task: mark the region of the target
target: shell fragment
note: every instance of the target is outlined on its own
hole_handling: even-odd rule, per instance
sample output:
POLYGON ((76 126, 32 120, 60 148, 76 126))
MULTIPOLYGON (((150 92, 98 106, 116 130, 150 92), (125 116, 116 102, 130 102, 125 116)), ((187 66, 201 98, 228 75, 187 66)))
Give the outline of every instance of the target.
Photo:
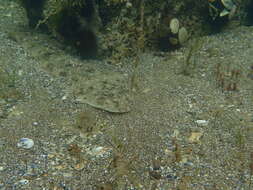
POLYGON ((21 138, 17 144, 17 146, 21 148, 28 149, 32 148, 34 145, 34 141, 32 139, 26 138, 21 138))

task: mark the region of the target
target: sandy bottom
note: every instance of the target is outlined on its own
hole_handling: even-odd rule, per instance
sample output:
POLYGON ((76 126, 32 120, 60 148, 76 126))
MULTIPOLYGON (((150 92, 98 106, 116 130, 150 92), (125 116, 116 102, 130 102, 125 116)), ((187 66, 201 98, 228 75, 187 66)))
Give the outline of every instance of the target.
POLYGON ((225 31, 216 35, 203 37, 201 47, 193 54, 187 67, 185 61, 192 44, 171 53, 147 52, 139 56, 139 66, 134 73, 132 66, 133 58, 124 60, 126 63, 121 66, 107 64, 104 60, 82 60, 72 54, 56 41, 45 34, 30 31, 25 24, 24 14, 15 3, 1 0, 0 7, 0 151, 0 189, 53 189, 84 190, 139 189, 177 189, 181 190, 188 189, 225 189, 250 189, 253 169, 248 166, 253 164, 253 46, 253 27, 239 27, 225 31), (22 137, 34 140, 34 146, 28 150, 16 145, 22 137), (182 73, 187 70, 188 76, 182 73))

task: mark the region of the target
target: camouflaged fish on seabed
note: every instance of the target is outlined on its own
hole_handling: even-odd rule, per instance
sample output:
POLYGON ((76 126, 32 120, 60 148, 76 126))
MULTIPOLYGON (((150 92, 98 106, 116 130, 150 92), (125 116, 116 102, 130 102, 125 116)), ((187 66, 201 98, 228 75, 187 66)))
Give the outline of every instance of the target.
POLYGON ((124 113, 130 111, 130 107, 132 100, 130 93, 127 77, 122 74, 118 73, 114 73, 102 72, 96 71, 93 76, 88 79, 82 79, 69 89, 66 91, 74 96, 77 103, 84 103, 96 108, 98 108, 109 112, 116 113, 124 113))

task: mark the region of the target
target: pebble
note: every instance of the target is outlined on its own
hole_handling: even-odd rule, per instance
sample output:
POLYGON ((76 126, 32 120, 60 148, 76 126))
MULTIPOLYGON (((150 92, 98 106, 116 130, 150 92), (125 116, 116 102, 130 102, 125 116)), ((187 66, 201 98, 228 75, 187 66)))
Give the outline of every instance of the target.
POLYGON ((109 153, 109 149, 104 147, 98 146, 99 147, 95 147, 90 151, 88 151, 88 154, 95 156, 104 156, 104 154, 109 153))
POLYGON ((168 174, 167 176, 166 174, 166 178, 170 180, 176 180, 178 177, 176 175, 172 174, 168 174))
POLYGON ((38 122, 33 122, 33 126, 38 126, 38 122))
POLYGON ((67 98, 67 96, 65 94, 62 98, 62 100, 66 100, 67 98))
POLYGON ((26 179, 20 179, 22 180, 18 181, 18 185, 25 185, 29 183, 30 182, 26 179))
POLYGON ((26 138, 21 138, 17 144, 17 146, 21 148, 28 149, 32 148, 34 145, 34 141, 32 139, 26 138))

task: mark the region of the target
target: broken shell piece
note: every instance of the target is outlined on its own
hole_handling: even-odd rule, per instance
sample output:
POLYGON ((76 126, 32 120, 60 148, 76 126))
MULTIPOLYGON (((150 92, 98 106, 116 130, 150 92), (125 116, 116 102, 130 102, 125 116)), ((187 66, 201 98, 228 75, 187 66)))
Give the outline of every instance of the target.
POLYGON ((104 147, 98 146, 99 147, 95 147, 90 151, 88 151, 88 155, 89 154, 93 156, 105 156, 103 155, 109 152, 109 149, 104 147))
POLYGON ((17 144, 17 146, 21 148, 28 149, 32 148, 34 145, 34 141, 32 139, 26 138, 21 138, 17 144))
POLYGON ((170 22, 170 29, 173 34, 177 34, 179 30, 179 20, 177 18, 173 18, 170 22))
POLYGON ((195 143, 199 142, 201 137, 202 137, 203 133, 201 132, 192 132, 190 137, 189 138, 189 142, 191 143, 195 143))
POLYGON ((208 125, 208 121, 204 120, 196 120, 196 123, 201 126, 207 126, 208 125))

